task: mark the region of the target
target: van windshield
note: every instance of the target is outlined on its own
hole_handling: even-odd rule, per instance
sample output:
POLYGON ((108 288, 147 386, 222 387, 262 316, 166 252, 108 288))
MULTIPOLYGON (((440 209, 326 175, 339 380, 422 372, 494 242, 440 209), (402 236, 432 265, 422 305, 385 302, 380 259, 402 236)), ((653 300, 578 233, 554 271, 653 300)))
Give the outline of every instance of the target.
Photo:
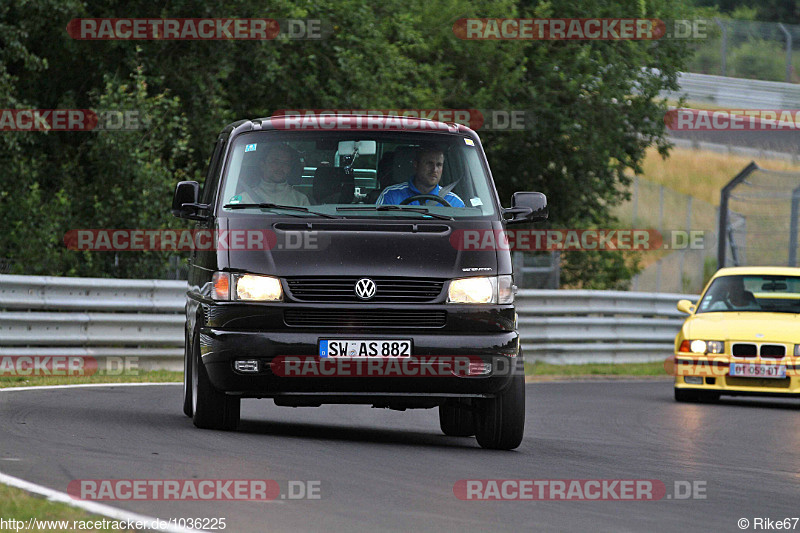
MULTIPOLYGON (((267 212, 257 204, 272 204, 280 206, 308 207, 307 211, 294 209, 293 214, 303 216, 332 215, 348 217, 373 217, 442 218, 496 216, 494 190, 485 167, 481 150, 473 140, 460 135, 404 132, 286 132, 263 131, 243 134, 234 139, 225 171, 220 200, 223 211, 267 212)), ((281 210, 269 209, 270 214, 281 210)))

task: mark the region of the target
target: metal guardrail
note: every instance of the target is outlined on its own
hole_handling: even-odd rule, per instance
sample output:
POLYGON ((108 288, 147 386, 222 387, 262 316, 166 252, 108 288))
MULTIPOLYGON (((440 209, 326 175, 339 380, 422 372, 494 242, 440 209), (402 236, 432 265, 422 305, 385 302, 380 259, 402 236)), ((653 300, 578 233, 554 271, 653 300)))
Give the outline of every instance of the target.
MULTIPOLYGON (((757 80, 691 73, 684 73, 679 74, 679 84, 681 88, 678 94, 685 94, 688 102, 700 102, 711 103, 724 108, 765 109, 800 109, 800 85, 789 83, 757 80)), ((677 94, 669 93, 668 96, 675 98, 677 94)))
MULTIPOLYGON (((681 73, 679 77, 680 90, 675 92, 663 91, 662 96, 676 100, 682 95, 686 97, 688 108, 704 104, 723 109, 733 110, 738 109, 795 110, 800 109, 800 84, 756 80, 690 73, 681 73)), ((797 161, 800 153, 800 141, 792 134, 777 134, 771 129, 742 131, 732 130, 672 130, 666 131, 670 141, 684 147, 745 155, 752 158, 774 158, 797 161)))
POLYGON ((0 275, 0 355, 89 356, 100 358, 136 356, 145 361, 139 368, 175 368, 182 365, 184 310, 186 281, 132 280, 0 275))
POLYGON ((672 354, 674 340, 686 316, 676 309, 677 301, 684 298, 696 301, 697 296, 676 294, 581 290, 520 290, 516 297, 519 328, 526 360, 538 360, 551 363, 574 364, 597 362, 642 362, 663 360, 672 354))
MULTIPOLYGON (((0 355, 53 355, 92 356, 96 358, 135 356, 140 358, 140 368, 182 368, 185 282, 179 281, 41 277, 0 275, 0 355)), ((519 326, 526 359, 569 364, 589 362, 636 362, 665 359, 671 353, 673 340, 685 316, 675 309, 676 301, 687 296, 677 294, 659 294, 616 291, 522 290, 516 295, 519 326)))

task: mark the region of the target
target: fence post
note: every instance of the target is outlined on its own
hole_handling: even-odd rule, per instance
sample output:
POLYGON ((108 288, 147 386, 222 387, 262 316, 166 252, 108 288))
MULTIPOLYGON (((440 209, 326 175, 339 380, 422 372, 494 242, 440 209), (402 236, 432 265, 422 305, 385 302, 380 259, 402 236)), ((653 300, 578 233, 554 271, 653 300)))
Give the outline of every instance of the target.
POLYGON ((719 18, 714 18, 715 23, 720 27, 722 31, 721 50, 721 75, 726 77, 726 67, 727 45, 727 28, 719 18))
MULTIPOLYGON (((689 250, 688 243, 691 241, 687 241, 687 245, 681 253, 680 264, 680 280, 682 292, 687 292, 688 288, 684 287, 684 282, 683 284, 684 276, 685 260, 689 250)), ((691 231, 691 223, 692 201, 693 197, 689 194, 687 204, 687 214, 685 231, 689 240, 691 231)))
MULTIPOLYGON (((720 195, 719 222, 719 226, 718 230, 719 234, 718 249, 718 268, 724 268, 726 260, 726 241, 729 237, 728 228, 728 203, 730 192, 735 186, 746 178, 750 173, 759 168, 755 161, 751 161, 744 169, 727 184, 722 189, 720 195)), ((736 260, 738 265, 738 259, 734 259, 736 260)))
POLYGON ((560 268, 561 252, 557 250, 554 251, 552 256, 553 266, 553 289, 560 289, 560 268))
POLYGON ((792 65, 791 61, 792 49, 792 35, 785 27, 782 23, 778 23, 778 26, 783 32, 786 37, 786 60, 785 64, 786 74, 785 73, 786 79, 784 80, 788 83, 791 83, 791 77, 792 65))
POLYGON ((790 216, 790 233, 788 266, 794 267, 797 266, 798 227, 798 221, 800 202, 800 186, 793 190, 792 196, 790 216))

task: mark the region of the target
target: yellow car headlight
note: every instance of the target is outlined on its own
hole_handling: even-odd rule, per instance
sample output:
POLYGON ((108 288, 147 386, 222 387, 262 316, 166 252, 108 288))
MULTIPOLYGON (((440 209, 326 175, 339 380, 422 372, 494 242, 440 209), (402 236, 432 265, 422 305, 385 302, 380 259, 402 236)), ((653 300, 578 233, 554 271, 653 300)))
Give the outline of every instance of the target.
POLYGON ((702 340, 692 340, 690 346, 691 352, 696 353, 704 354, 706 350, 706 342, 702 340))
POLYGON ((692 353, 701 354, 722 354, 724 350, 724 341, 715 341, 693 340, 691 341, 685 341, 682 343, 680 351, 684 352, 688 350, 685 349, 687 342, 689 345, 689 349, 692 353))
POLYGON ((512 282, 512 276, 508 275, 501 276, 481 277, 471 277, 452 280, 449 285, 447 302, 463 304, 494 304, 499 303, 503 304, 512 303, 514 298, 514 288, 512 282))
POLYGON ((243 274, 234 276, 235 282, 235 299, 246 301, 281 301, 283 296, 281 284, 278 278, 267 276, 248 274, 243 274))

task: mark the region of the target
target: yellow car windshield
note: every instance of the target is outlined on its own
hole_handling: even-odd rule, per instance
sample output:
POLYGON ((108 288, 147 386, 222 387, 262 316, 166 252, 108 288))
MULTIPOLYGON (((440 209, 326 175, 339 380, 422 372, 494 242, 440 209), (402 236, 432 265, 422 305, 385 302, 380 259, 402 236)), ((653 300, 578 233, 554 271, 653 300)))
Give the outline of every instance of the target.
POLYGON ((792 276, 764 275, 730 275, 718 277, 714 280, 699 304, 697 313, 716 312, 773 312, 800 313, 800 277, 792 276))

